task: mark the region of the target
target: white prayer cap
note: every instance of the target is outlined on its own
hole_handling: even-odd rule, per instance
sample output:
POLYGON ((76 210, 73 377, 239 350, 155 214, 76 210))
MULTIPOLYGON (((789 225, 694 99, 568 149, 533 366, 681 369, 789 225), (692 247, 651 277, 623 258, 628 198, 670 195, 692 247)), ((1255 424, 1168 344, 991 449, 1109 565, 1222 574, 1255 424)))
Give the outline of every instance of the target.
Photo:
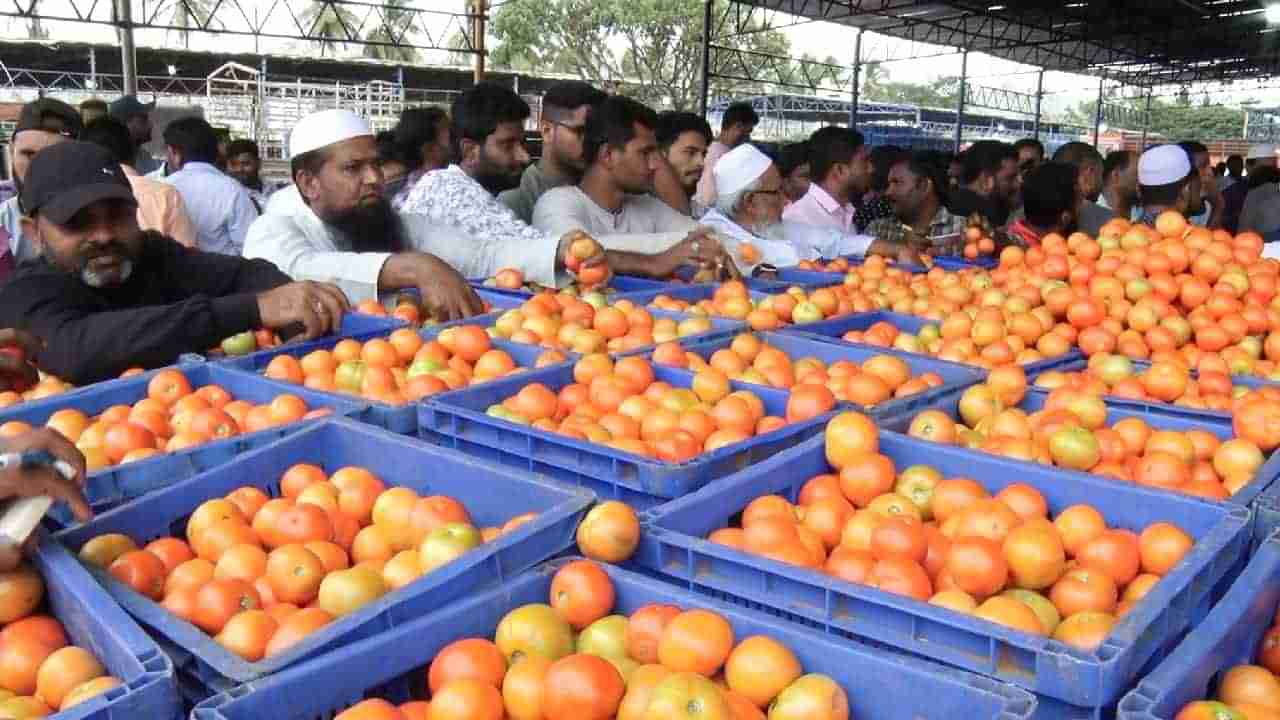
POLYGON ((713 171, 717 193, 721 196, 726 196, 737 192, 748 186, 764 175, 772 164, 770 158, 750 143, 744 143, 721 157, 714 166, 713 171))
POLYGON ((1252 160, 1271 159, 1276 157, 1278 146, 1275 144, 1252 144, 1249 149, 1247 158, 1252 160))
POLYGON ((1177 144, 1167 144, 1150 148, 1141 155, 1138 168, 1139 184, 1145 186, 1155 186, 1168 185, 1182 180, 1190 174, 1192 169, 1187 152, 1177 144))
POLYGON ((308 152, 356 137, 373 135, 371 128, 365 120, 355 113, 344 109, 330 109, 313 113, 303 118, 292 130, 289 140, 289 154, 290 160, 308 152))

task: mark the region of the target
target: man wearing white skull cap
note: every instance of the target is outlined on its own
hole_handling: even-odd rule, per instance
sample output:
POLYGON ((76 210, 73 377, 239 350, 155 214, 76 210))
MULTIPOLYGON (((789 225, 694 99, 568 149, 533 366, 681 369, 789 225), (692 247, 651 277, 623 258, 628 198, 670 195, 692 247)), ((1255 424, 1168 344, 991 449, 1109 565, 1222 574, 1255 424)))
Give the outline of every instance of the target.
POLYGON ((1138 168, 1140 196, 1143 208, 1140 222, 1153 226, 1158 215, 1165 210, 1176 210, 1189 220, 1203 210, 1200 175, 1193 167, 1187 151, 1178 145, 1168 144, 1150 148, 1140 156, 1138 168))
POLYGON ((751 271, 756 265, 743 260, 741 249, 743 242, 753 245, 759 252, 758 264, 785 267, 795 265, 802 260, 874 254, 898 257, 901 249, 878 241, 873 236, 844 234, 833 228, 808 225, 783 220, 782 175, 771 159, 752 144, 743 144, 722 156, 713 171, 717 193, 716 203, 701 219, 702 224, 717 231, 729 252, 744 271, 751 271))
POLYGON ((425 216, 396 214, 384 196, 384 181, 373 134, 367 122, 351 111, 338 109, 316 112, 302 119, 290 134, 289 151, 294 185, 275 193, 245 239, 244 256, 269 260, 295 279, 332 280, 356 303, 402 289, 417 289, 436 319, 454 319, 482 312, 482 304, 463 276, 486 277, 505 267, 521 269, 530 280, 553 284, 558 256, 556 242, 511 244, 490 238, 475 238, 456 228, 441 226, 425 216))

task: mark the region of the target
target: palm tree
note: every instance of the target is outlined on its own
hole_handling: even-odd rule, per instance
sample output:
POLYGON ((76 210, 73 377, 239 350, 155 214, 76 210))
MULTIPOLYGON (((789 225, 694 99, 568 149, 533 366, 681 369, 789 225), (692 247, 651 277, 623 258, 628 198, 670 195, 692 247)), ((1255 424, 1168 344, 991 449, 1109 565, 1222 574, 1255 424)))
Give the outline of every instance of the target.
POLYGON ((385 43, 364 45, 364 57, 407 63, 417 62, 418 54, 415 49, 404 44, 411 35, 413 16, 411 11, 403 9, 406 0, 384 0, 385 5, 376 16, 381 18, 381 23, 366 35, 365 40, 370 43, 385 43))
POLYGON ((184 48, 189 48, 190 28, 204 28, 209 21, 214 5, 213 0, 173 0, 172 19, 172 26, 179 28, 178 33, 184 48))
POLYGON ((353 12, 331 0, 317 0, 308 7, 300 20, 306 35, 319 43, 322 57, 327 51, 335 51, 357 37, 355 28, 360 24, 353 12))

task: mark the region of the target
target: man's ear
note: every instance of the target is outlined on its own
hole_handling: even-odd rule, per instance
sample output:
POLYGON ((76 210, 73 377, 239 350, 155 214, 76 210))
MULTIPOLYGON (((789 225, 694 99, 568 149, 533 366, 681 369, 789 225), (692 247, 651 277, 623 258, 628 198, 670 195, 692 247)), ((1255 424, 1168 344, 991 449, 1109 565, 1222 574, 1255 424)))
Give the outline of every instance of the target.
POLYGON ((464 138, 459 140, 459 144, 461 155, 458 159, 461 164, 466 164, 478 160, 481 147, 480 144, 470 139, 464 138))
POLYGON ((318 176, 306 170, 300 170, 296 175, 294 180, 299 192, 308 204, 319 194, 318 180, 318 176))
POLYGON ((545 146, 550 143, 555 128, 555 124, 547 120, 541 120, 539 124, 539 133, 545 146))
POLYGON ((985 173, 981 177, 979 181, 982 193, 988 194, 994 191, 995 187, 995 176, 989 173, 985 173))

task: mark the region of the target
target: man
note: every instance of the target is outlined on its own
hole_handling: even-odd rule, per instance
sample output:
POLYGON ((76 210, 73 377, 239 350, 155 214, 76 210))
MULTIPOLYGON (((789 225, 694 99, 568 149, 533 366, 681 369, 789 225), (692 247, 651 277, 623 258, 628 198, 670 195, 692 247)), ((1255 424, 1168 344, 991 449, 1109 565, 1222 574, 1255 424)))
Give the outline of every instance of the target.
POLYGON ((808 193, 784 211, 784 219, 803 224, 832 228, 846 234, 852 233, 855 210, 852 202, 868 190, 870 185, 871 166, 861 133, 841 126, 827 126, 814 132, 809 140, 809 150, 812 181, 808 193))
POLYGON ((1077 166, 1055 160, 1038 166, 1027 173, 1024 186, 1024 217, 1009 226, 1009 235, 1031 247, 1038 247, 1043 236, 1053 233, 1066 237, 1076 230, 1077 222, 1077 211, 1081 204, 1082 198, 1077 166))
POLYGON ((260 212, 271 195, 287 184, 270 181, 261 177, 261 157, 257 143, 249 139, 238 139, 230 142, 227 147, 227 174, 243 185, 260 212))
POLYGON ((41 258, 22 266, 0 290, 0 325, 29 331, 47 343, 35 359, 40 368, 77 385, 115 378, 131 366, 156 367, 173 363, 183 353, 200 352, 237 333, 264 327, 289 332, 302 322, 310 339, 336 328, 349 304, 336 287, 312 283, 290 284, 288 277, 270 264, 188 249, 157 233, 138 229, 137 206, 130 184, 108 149, 84 142, 65 142, 43 150, 32 163, 21 195, 26 233, 41 247, 41 258))
POLYGON ((550 86, 544 95, 539 130, 542 140, 542 156, 539 162, 524 169, 518 188, 504 191, 497 197, 525 224, 532 223, 534 207, 544 192, 553 188, 574 184, 579 181, 585 168, 582 145, 586 121, 592 107, 600 103, 607 97, 605 93, 587 83, 579 81, 565 81, 550 86))
POLYGON ((694 199, 704 207, 710 207, 716 200, 718 194, 714 184, 714 167, 719 158, 734 148, 749 141, 756 125, 759 121, 759 116, 748 102, 740 102, 729 105, 722 117, 721 127, 716 141, 711 144, 705 157, 703 174, 698 184, 694 199))
POLYGON ((1079 230, 1093 237, 1097 237, 1102 226, 1116 216, 1113 211, 1098 204, 1096 200, 1100 197, 1104 183, 1104 163, 1101 154, 1090 145, 1080 142, 1070 142, 1060 147, 1053 156, 1053 162, 1067 164, 1075 167, 1081 198, 1076 216, 1079 230))
POLYGON ((412 189, 407 184, 411 171, 408 160, 404 157, 400 147, 396 141, 394 131, 379 131, 375 136, 375 141, 384 178, 385 192, 393 198, 412 189))
POLYGON ((1244 198, 1241 204, 1236 231, 1251 231, 1266 235, 1280 230, 1280 185, 1276 181, 1276 146, 1271 144, 1257 144, 1250 147, 1249 175, 1246 182, 1241 183, 1224 193, 1224 204, 1230 205, 1243 192, 1244 198))
POLYGON ((1100 206, 1110 210, 1118 217, 1134 220, 1140 215, 1138 176, 1138 155, 1134 151, 1124 150, 1117 150, 1109 153, 1105 159, 1103 167, 1103 190, 1097 201, 1100 206))
POLYGON ((892 246, 865 235, 846 235, 830 229, 802 225, 783 221, 782 191, 783 179, 776 165, 755 146, 748 144, 734 149, 723 157, 716 167, 716 187, 722 192, 715 205, 703 216, 702 223, 727 239, 727 250, 744 271, 749 272, 758 266, 788 267, 804 260, 843 256, 886 255, 909 262, 919 262, 919 258, 909 248, 892 246), (756 262, 746 262, 739 248, 744 242, 755 246, 760 256, 756 262))
POLYGON ((785 202, 785 206, 789 206, 800 199, 808 192, 811 181, 811 167, 809 157, 809 146, 807 141, 785 144, 779 151, 777 162, 778 171, 783 175, 783 191, 785 202))
POLYGON ((1218 187, 1220 192, 1224 192, 1232 186, 1244 179, 1245 158, 1238 154, 1231 154, 1224 163, 1219 163, 1225 167, 1225 173, 1218 178, 1218 187))
POLYGON ((557 239, 540 237, 517 243, 483 234, 469 236, 464 230, 441 225, 427 216, 396 213, 387 200, 373 133, 368 124, 352 111, 336 109, 313 113, 300 121, 290 134, 289 147, 294 184, 275 193, 245 241, 245 256, 265 258, 296 279, 332 279, 354 303, 364 302, 404 289, 417 290, 436 320, 451 320, 476 314, 484 308, 461 274, 470 277, 490 277, 502 268, 519 268, 530 281, 553 285, 567 249, 557 239))
POLYGON ((1023 138, 1014 143, 1013 148, 1017 156, 1017 164, 1020 171, 1024 174, 1037 167, 1045 161, 1045 148, 1039 140, 1034 138, 1023 138))
POLYGON ((900 147, 892 145, 874 147, 869 154, 869 160, 872 169, 868 191, 858 201, 852 227, 865 228, 878 219, 894 217, 894 209, 885 196, 887 190, 889 173, 893 165, 908 153, 900 147))
POLYGON ((1192 164, 1189 154, 1179 145, 1168 144, 1152 147, 1143 153, 1138 162, 1138 179, 1142 210, 1139 221, 1153 227, 1159 214, 1166 210, 1175 210, 1188 219, 1203 212, 1203 197, 1200 185, 1201 175, 1192 164))
MULTIPOLYGON (((12 173, 15 192, 21 193, 24 186, 24 180, 33 158, 45 148, 77 137, 82 129, 79 114, 70 105, 51 98, 43 98, 22 106, 11 140, 12 173)), ((39 249, 25 237, 19 196, 15 194, 0 205, 0 280, 4 279, 17 264, 35 258, 39 249)))
POLYGON ((202 118, 191 116, 172 121, 165 129, 166 165, 171 172, 164 181, 176 188, 181 195, 196 229, 197 247, 206 252, 240 255, 249 228, 259 213, 246 189, 240 183, 221 172, 215 165, 218 155, 218 138, 212 127, 202 118))
POLYGON ((1209 151, 1205 145, 1196 141, 1185 141, 1179 144, 1191 158, 1192 163, 1200 178, 1200 184, 1203 200, 1193 217, 1188 217, 1189 222, 1209 228, 1221 228, 1224 208, 1216 177, 1213 173, 1209 151))
POLYGON ((1234 167, 1238 164, 1229 158, 1230 163, 1228 178, 1233 180, 1221 190, 1223 209, 1223 228, 1234 234, 1238 232, 1245 203, 1250 192, 1261 184, 1256 181, 1256 170, 1260 167, 1258 162, 1269 160, 1274 166, 1276 146, 1268 144, 1255 144, 1250 147, 1247 159, 1239 160, 1239 170, 1234 167), (1243 177, 1244 167, 1248 167, 1249 177, 1243 177), (1231 178, 1232 173, 1240 175, 1238 181, 1231 178))
POLYGON ((655 177, 655 194, 674 208, 695 218, 701 217, 706 209, 697 203, 694 196, 704 169, 707 149, 712 140, 710 126, 702 117, 692 113, 671 111, 660 114, 655 132, 662 160, 655 177))
POLYGON ((143 147, 152 140, 152 125, 150 116, 155 107, 155 103, 143 104, 133 95, 125 95, 110 104, 109 114, 126 125, 129 130, 136 149, 132 166, 142 175, 149 175, 162 169, 162 164, 143 147))
POLYGON ((82 125, 87 126, 94 121, 109 114, 109 108, 104 100, 97 98, 92 98, 82 102, 79 106, 79 110, 81 115, 82 125))
POLYGON ((610 268, 618 274, 668 278, 685 266, 696 265, 733 274, 735 270, 722 248, 690 219, 651 194, 655 174, 661 161, 656 138, 657 115, 653 110, 629 98, 613 96, 594 108, 588 119, 583 149, 589 164, 579 185, 548 190, 538 202, 534 212, 534 228, 557 238, 576 231, 590 233, 608 250, 610 268))
POLYGON ((1017 163, 1017 154, 1011 145, 997 141, 986 140, 976 142, 961 155, 962 172, 960 178, 960 186, 948 195, 948 209, 953 213, 967 218, 976 213, 981 216, 993 227, 1003 226, 1007 223, 1014 200, 1020 190, 1020 176, 1017 163))
POLYGON ((392 206, 397 210, 401 207, 409 192, 426 173, 448 167, 451 155, 449 117, 445 110, 439 107, 416 107, 403 110, 393 132, 393 140, 397 150, 398 159, 405 164, 408 172, 399 188, 388 183, 387 192, 392 198, 392 206))
POLYGON ((967 217, 951 214, 945 206, 944 199, 948 181, 944 168, 932 154, 926 152, 901 156, 890 169, 885 197, 894 209, 895 217, 878 219, 867 228, 867 233, 892 246, 915 249, 924 248, 937 255, 959 255, 962 249, 967 217))
POLYGON ((106 148, 120 166, 131 186, 138 205, 137 221, 142 230, 153 230, 169 237, 186 247, 196 247, 196 231, 180 194, 175 188, 165 183, 142 176, 130 164, 134 158, 132 142, 127 128, 115 118, 104 116, 85 127, 80 139, 106 148))

